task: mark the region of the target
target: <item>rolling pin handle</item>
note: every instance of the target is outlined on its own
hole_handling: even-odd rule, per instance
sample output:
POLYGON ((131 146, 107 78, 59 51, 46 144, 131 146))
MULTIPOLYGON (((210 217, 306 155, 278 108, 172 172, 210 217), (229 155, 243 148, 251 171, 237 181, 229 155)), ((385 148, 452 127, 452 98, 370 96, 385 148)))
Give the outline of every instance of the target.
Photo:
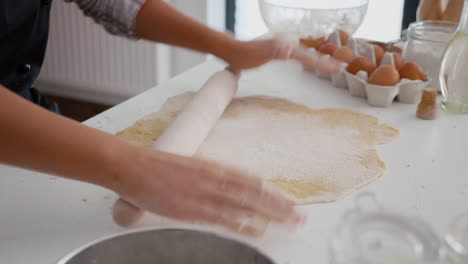
MULTIPOLYGON (((156 150, 186 156, 193 156, 202 143, 206 138, 216 122, 228 106, 236 92, 241 72, 231 67, 227 67, 226 70, 215 73, 204 85, 193 98, 178 115, 165 130, 164 132, 152 146, 156 150)), ((123 227, 130 227, 136 224, 142 217, 145 211, 120 198, 114 205, 113 210, 113 218, 116 224, 123 227)))
POLYGON ((143 217, 144 211, 141 209, 126 201, 122 199, 120 199, 116 201, 114 205, 112 214, 114 222, 118 225, 122 227, 130 227, 136 224, 143 217))
POLYGON ((239 79, 241 74, 241 71, 232 67, 233 66, 229 66, 224 69, 232 73, 239 79))

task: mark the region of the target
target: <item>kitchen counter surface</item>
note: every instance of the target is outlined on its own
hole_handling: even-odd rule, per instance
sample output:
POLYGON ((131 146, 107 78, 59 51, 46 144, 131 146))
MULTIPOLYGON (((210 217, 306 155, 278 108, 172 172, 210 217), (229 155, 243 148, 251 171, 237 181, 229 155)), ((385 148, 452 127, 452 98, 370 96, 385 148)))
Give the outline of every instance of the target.
MULTIPOLYGON (((345 90, 334 88, 326 81, 320 80, 310 73, 304 72, 295 63, 273 63, 260 69, 245 73, 240 82, 239 95, 263 94, 283 97, 316 108, 342 107, 355 109, 379 117, 382 121, 401 130, 401 137, 392 143, 379 147, 379 153, 390 169, 383 177, 358 192, 335 203, 304 206, 300 209, 309 215, 308 224, 294 232, 272 229, 261 239, 248 241, 263 250, 280 263, 306 264, 311 263, 328 263, 327 242, 334 227, 345 212, 353 207, 356 194, 363 191, 374 192, 381 203, 404 213, 411 213, 423 218, 441 234, 446 231, 452 218, 468 209, 468 159, 466 155, 468 148, 468 116, 449 114, 441 111, 440 118, 435 121, 422 121, 415 117, 416 105, 397 104, 387 109, 370 107, 363 99, 351 97, 345 90)), ((113 223, 111 217, 111 207, 116 197, 112 192, 90 185, 0 165, 0 263, 55 263, 62 257, 78 247, 97 239, 124 231, 113 223)), ((211 61, 198 66, 168 82, 160 85, 89 120, 84 124, 112 133, 124 129, 146 114, 157 111, 168 97, 190 90, 197 90, 212 73, 223 68, 217 61, 211 61)), ((147 215, 140 227, 155 227, 178 226, 177 223, 147 215)))

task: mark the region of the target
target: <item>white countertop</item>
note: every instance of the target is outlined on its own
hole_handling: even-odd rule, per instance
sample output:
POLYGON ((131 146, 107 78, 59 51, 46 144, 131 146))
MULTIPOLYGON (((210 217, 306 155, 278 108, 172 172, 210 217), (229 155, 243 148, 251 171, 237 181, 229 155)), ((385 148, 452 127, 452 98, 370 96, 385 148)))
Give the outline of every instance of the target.
MULTIPOLYGON (((262 94, 284 97, 314 108, 341 107, 356 109, 376 116, 386 123, 400 129, 401 137, 395 142, 379 147, 379 153, 390 169, 383 177, 361 190, 375 192, 379 200, 388 207, 415 214, 427 220, 438 232, 443 233, 454 216, 468 210, 468 159, 466 155, 468 148, 468 116, 443 113, 437 121, 422 121, 415 117, 416 105, 397 104, 387 109, 373 108, 362 99, 351 97, 345 90, 334 88, 327 82, 318 79, 311 74, 302 72, 295 63, 276 63, 245 74, 240 82, 239 95, 262 94)), ((57 178, 0 165, 0 263, 54 263, 75 248, 99 238, 124 231, 113 224, 110 214, 115 195, 109 191, 90 185, 57 178)), ((312 205, 300 208, 310 216, 307 225, 296 232, 271 231, 262 239, 250 242, 262 249, 280 263, 306 264, 311 263, 328 263, 326 243, 341 215, 353 207, 355 194, 335 203, 312 205)), ((211 74, 222 67, 219 63, 212 61, 198 66, 174 79, 142 94, 84 123, 86 124, 113 133, 125 128, 148 113, 155 112, 167 98, 185 91, 198 89, 211 74)), ((176 225, 168 221, 163 221, 148 215, 141 227, 176 225)))

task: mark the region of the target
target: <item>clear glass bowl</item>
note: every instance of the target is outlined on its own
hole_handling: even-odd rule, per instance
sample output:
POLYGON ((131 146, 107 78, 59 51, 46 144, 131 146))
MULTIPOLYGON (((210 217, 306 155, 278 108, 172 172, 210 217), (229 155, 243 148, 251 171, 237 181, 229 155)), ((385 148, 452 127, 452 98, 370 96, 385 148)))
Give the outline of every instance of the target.
POLYGON ((455 219, 451 225, 448 233, 445 237, 445 240, 449 248, 456 263, 468 263, 468 213, 464 213, 466 214, 461 215, 455 219))
POLYGON ((293 35, 297 37, 316 36, 326 36, 338 29, 342 29, 352 35, 360 26, 366 14, 369 0, 259 0, 261 14, 265 22, 271 33, 275 34, 282 33, 293 35))
POLYGON ((364 193, 357 196, 356 204, 356 208, 347 212, 343 217, 334 234, 330 242, 330 252, 331 264, 441 264, 450 264, 448 254, 444 247, 444 243, 430 226, 423 220, 415 217, 391 210, 386 209, 376 201, 375 195, 368 193, 364 193))

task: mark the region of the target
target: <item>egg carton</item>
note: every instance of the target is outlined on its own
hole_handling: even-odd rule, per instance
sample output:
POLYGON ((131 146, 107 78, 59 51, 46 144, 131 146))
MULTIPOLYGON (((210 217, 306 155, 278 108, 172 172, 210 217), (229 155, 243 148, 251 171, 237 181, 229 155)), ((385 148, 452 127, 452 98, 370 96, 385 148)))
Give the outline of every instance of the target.
MULTIPOLYGON (((368 76, 367 72, 361 71, 354 75, 346 71, 344 73, 346 77, 349 92, 352 96, 366 98, 370 105, 378 107, 390 107, 396 99, 401 103, 411 104, 415 104, 419 103, 423 89, 429 85, 430 80, 423 81, 417 80, 401 79, 399 83, 393 86, 385 86, 375 85, 368 83, 368 76)), ((390 65, 395 66, 394 57, 392 53, 385 53, 384 57, 380 65, 390 65)), ((370 59, 374 64, 376 60, 375 52, 367 52, 366 57, 370 59)))
MULTIPOLYGON (((339 88, 347 89, 352 96, 366 99, 370 105, 378 107, 389 107, 394 103, 395 99, 401 103, 410 104, 415 104, 419 103, 423 91, 429 84, 431 80, 422 81, 418 80, 401 79, 399 83, 393 86, 380 86, 367 83, 370 76, 365 71, 361 71, 354 75, 347 71, 348 63, 343 63, 341 73, 330 75, 315 72, 320 79, 330 80, 334 87, 339 88)), ((374 46, 369 44, 364 45, 355 39, 349 39, 347 46, 351 48, 356 55, 362 56, 367 58, 375 65, 377 65, 377 58, 374 46)), ((391 65, 395 67, 395 61, 393 53, 386 52, 380 65, 391 65)), ((328 41, 333 43, 339 47, 342 46, 341 36, 337 31, 329 37, 328 41)), ((331 59, 331 55, 325 55, 321 58, 327 61, 331 59)))
MULTIPOLYGON (((321 79, 326 80, 330 80, 333 86, 339 88, 343 88, 348 89, 348 81, 346 75, 346 68, 348 67, 348 63, 342 62, 342 70, 340 73, 333 75, 325 74, 317 72, 313 69, 304 68, 304 70, 314 73, 321 79)), ((347 46, 351 48, 355 54, 360 54, 364 53, 366 46, 362 45, 355 39, 349 39, 347 46)), ((327 40, 328 43, 333 43, 339 48, 344 46, 342 42, 341 37, 339 31, 335 31, 335 32, 331 34, 327 40)), ((330 55, 326 54, 321 57, 321 59, 326 61, 331 59, 330 55)), ((309 52, 317 53, 317 50, 314 48, 309 48, 309 52)), ((365 79, 367 80, 367 74, 365 79)))
MULTIPOLYGON (((331 76, 332 85, 337 88, 341 88, 348 89, 350 80, 349 82, 347 75, 347 71, 346 70, 348 66, 348 63, 343 63, 341 72, 337 74, 331 76)), ((361 49, 362 49, 356 39, 350 39, 348 42, 348 46, 352 49, 355 54, 360 54, 362 53, 361 49)), ((333 33, 334 37, 330 39, 333 40, 341 45, 340 34, 333 33)), ((361 79, 365 79, 367 82, 367 77, 368 77, 366 72, 364 72, 365 76, 361 73, 359 74, 359 78, 361 79)), ((375 63, 375 54, 374 56, 374 60, 371 59, 372 62, 375 63)), ((353 80, 350 81, 355 84, 353 80)))

